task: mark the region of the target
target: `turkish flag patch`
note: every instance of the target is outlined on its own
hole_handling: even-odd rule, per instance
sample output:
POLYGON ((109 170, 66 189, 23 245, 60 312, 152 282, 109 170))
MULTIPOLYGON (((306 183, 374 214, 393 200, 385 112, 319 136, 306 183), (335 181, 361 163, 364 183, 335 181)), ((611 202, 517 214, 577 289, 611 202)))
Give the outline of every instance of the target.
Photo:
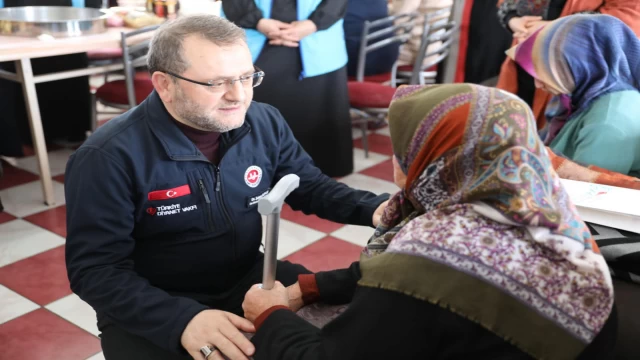
POLYGON ((185 196, 191 194, 189 185, 184 185, 175 188, 163 190, 159 190, 153 191, 148 194, 148 200, 166 200, 180 197, 185 196))

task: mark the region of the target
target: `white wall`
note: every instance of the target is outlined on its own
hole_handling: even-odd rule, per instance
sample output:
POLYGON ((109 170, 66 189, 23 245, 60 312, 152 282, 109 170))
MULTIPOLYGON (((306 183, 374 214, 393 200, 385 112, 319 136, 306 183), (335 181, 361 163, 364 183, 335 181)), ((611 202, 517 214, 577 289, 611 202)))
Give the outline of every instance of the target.
POLYGON ((203 13, 218 15, 220 14, 221 5, 221 1, 207 0, 180 0, 180 13, 184 15, 188 14, 203 13))

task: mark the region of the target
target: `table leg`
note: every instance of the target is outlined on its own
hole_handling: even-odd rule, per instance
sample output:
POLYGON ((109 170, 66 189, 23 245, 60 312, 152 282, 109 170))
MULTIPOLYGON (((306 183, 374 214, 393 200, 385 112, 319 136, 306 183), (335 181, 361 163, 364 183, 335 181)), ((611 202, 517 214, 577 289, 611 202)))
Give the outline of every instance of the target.
POLYGON ((55 205, 51 174, 48 156, 37 96, 35 84, 33 80, 33 73, 30 58, 25 58, 15 61, 17 77, 21 81, 29 120, 29 124, 36 157, 38 162, 40 177, 45 204, 51 206, 55 205))

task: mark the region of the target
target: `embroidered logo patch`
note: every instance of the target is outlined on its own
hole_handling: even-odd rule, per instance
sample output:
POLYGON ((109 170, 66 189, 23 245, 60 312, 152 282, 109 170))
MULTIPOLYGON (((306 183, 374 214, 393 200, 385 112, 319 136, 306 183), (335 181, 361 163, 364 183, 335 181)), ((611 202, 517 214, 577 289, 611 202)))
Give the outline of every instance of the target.
POLYGON ((246 171, 244 175, 244 179, 246 184, 250 187, 253 188, 257 187, 260 183, 262 176, 262 170, 260 167, 256 166, 250 166, 246 171))
POLYGON ((154 216, 155 215, 157 211, 156 208, 152 207, 150 207, 147 209, 147 213, 151 215, 152 216, 154 216))

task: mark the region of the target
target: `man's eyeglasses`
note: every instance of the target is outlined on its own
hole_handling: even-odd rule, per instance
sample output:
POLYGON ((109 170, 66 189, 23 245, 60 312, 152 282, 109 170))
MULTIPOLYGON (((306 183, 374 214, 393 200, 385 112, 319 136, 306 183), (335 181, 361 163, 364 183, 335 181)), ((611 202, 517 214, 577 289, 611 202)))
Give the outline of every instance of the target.
POLYGON ((168 71, 162 71, 169 75, 182 80, 207 87, 212 92, 225 92, 232 88, 235 82, 240 82, 245 87, 256 87, 260 85, 264 77, 265 73, 256 66, 254 66, 255 72, 253 74, 240 77, 236 79, 226 79, 213 81, 203 82, 192 80, 168 71))

